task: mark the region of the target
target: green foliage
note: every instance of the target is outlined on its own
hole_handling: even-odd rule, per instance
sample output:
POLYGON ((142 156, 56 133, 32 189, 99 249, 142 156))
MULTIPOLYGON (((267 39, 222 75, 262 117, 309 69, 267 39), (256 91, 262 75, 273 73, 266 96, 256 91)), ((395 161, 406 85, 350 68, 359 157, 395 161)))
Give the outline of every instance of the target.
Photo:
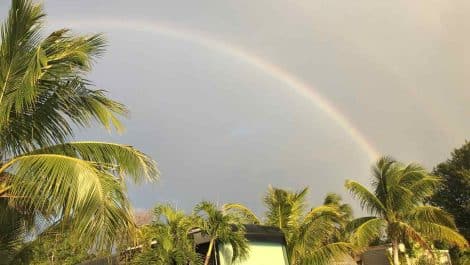
MULTIPOLYGON (((443 208, 454 216, 456 225, 461 234, 468 240, 470 240, 470 155, 470 142, 466 142, 463 146, 453 151, 450 158, 445 162, 439 164, 434 168, 433 173, 442 178, 442 185, 436 192, 429 202, 434 205, 443 208)), ((451 253, 453 264, 466 264, 459 261, 460 257, 465 257, 464 250, 461 251, 456 248, 451 248, 451 253)))
POLYGON ((6 198, 0 198, 0 258, 0 265, 17 264, 27 264, 31 253, 28 245, 24 244, 23 240, 27 235, 27 231, 32 225, 30 216, 23 214, 18 210, 8 206, 8 202, 6 198))
MULTIPOLYGON (((217 208, 213 203, 206 201, 202 201, 195 206, 194 210, 194 214, 199 217, 199 224, 198 226, 203 234, 209 236, 211 242, 209 244, 213 246, 215 241, 222 244, 229 244, 232 248, 232 261, 238 260, 242 260, 247 257, 249 249, 248 248, 248 243, 245 237, 245 229, 240 219, 236 215, 217 208)), ((207 263, 211 254, 211 248, 210 246, 204 262, 207 263)))
POLYGON ((45 265, 54 264, 73 265, 95 257, 95 254, 90 254, 89 249, 85 247, 75 238, 71 236, 65 231, 58 230, 53 232, 52 231, 42 235, 37 239, 32 242, 30 247, 31 251, 31 264, 36 265, 45 265))
POLYGON ((272 226, 278 227, 285 233, 287 244, 287 251, 291 265, 304 264, 329 264, 334 260, 350 254, 354 251, 353 246, 349 243, 341 241, 342 229, 352 213, 349 206, 341 203, 340 197, 334 194, 329 194, 325 199, 324 205, 307 210, 306 196, 308 192, 307 187, 298 192, 294 192, 276 188, 269 187, 263 201, 267 209, 264 220, 260 220, 253 212, 246 207, 240 204, 228 204, 224 206, 225 211, 235 213, 247 223, 261 223, 272 226))
POLYGON ((463 146, 453 151, 450 159, 445 162, 438 164, 433 171, 434 174, 442 178, 442 184, 431 199, 431 203, 435 205, 443 208, 454 216, 456 224, 462 234, 470 241, 470 204, 468 203, 470 200, 470 142, 466 142, 463 146))
POLYGON ((37 233, 52 224, 64 223, 70 230, 70 236, 74 236, 84 248, 98 250, 111 248, 120 236, 131 233, 134 226, 125 188, 124 177, 128 177, 133 181, 154 180, 159 176, 155 162, 144 154, 130 146, 99 142, 65 142, 74 136, 72 128, 90 126, 96 123, 109 130, 114 127, 120 132, 123 128, 118 118, 127 113, 127 109, 120 103, 109 99, 104 91, 94 88, 86 78, 94 62, 104 51, 105 41, 102 35, 78 36, 65 29, 56 30, 44 38, 41 33, 45 16, 42 6, 29 0, 13 0, 8 15, 0 29, 0 190, 2 230, 0 236, 3 263, 32 248, 24 242, 41 236, 37 233))
POLYGON ((436 261, 431 257, 426 256, 423 256, 419 257, 417 261, 414 263, 417 265, 435 265, 436 263, 436 261))
POLYGON ((142 251, 132 258, 131 264, 142 264, 165 265, 169 264, 176 265, 188 265, 201 264, 202 262, 200 258, 195 251, 194 243, 189 233, 197 222, 195 217, 185 215, 183 211, 178 211, 167 205, 157 205, 154 210, 154 220, 152 224, 141 227, 139 233, 139 241, 142 246, 142 251))
POLYGON ((248 245, 244 234, 245 228, 236 216, 224 212, 211 203, 204 201, 195 206, 194 215, 186 215, 184 212, 176 210, 168 205, 157 205, 153 211, 153 221, 150 225, 146 225, 139 228, 137 245, 140 247, 134 248, 135 254, 128 250, 127 251, 131 257, 130 264, 179 265, 184 265, 203 264, 203 259, 196 252, 195 245, 190 231, 196 228, 200 229, 202 233, 210 237, 212 242, 225 243, 230 244, 234 252, 233 260, 244 259, 248 253, 248 245))
POLYGON ((372 168, 373 175, 371 183, 372 191, 357 182, 348 180, 345 187, 360 201, 362 207, 373 216, 359 218, 349 223, 349 228, 352 232, 351 242, 362 247, 367 247, 375 239, 386 236, 392 243, 394 262, 398 265, 398 244, 406 240, 410 240, 419 244, 422 248, 431 250, 431 245, 434 240, 439 240, 463 247, 468 246, 468 242, 457 232, 452 216, 440 208, 423 204, 434 194, 440 183, 440 179, 427 173, 425 169, 419 165, 415 164, 404 165, 388 157, 383 157, 377 161, 376 165, 372 168))
POLYGON ((337 242, 341 241, 348 242, 348 232, 346 229, 347 224, 350 222, 353 217, 353 211, 350 205, 346 203, 342 203, 342 199, 341 196, 335 193, 327 193, 323 204, 330 207, 337 209, 338 215, 335 220, 337 228, 337 230, 330 240, 330 242, 337 242))

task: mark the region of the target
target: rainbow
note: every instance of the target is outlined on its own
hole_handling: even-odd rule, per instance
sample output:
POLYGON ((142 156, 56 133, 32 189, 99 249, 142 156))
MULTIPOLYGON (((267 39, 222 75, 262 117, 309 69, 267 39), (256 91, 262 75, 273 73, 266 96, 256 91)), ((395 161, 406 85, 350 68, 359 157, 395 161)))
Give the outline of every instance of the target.
POLYGON ((160 22, 141 20, 120 20, 113 18, 102 18, 98 19, 72 20, 57 20, 49 21, 53 24, 62 25, 67 25, 71 27, 88 28, 122 29, 163 35, 199 45, 210 49, 214 49, 229 56, 234 57, 260 70, 268 75, 272 78, 284 84, 294 92, 310 101, 329 117, 353 139, 365 152, 370 160, 373 161, 377 159, 379 153, 376 149, 365 137, 336 107, 318 92, 314 87, 310 86, 284 69, 240 47, 197 31, 181 28, 174 25, 160 22))

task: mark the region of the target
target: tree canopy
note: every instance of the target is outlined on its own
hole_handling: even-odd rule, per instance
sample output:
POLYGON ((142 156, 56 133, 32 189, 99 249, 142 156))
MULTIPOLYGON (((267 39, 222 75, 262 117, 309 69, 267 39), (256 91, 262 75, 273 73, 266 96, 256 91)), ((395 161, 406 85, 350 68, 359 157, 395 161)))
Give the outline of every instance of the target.
MULTIPOLYGON (((453 215, 457 227, 461 234, 469 241, 470 239, 470 142, 467 141, 464 145, 459 148, 454 150, 448 160, 437 165, 433 170, 433 174, 440 176, 442 180, 442 184, 430 200, 431 204, 442 208, 453 215)), ((451 251, 453 261, 456 265, 464 264, 470 260, 470 251, 459 251, 454 248, 451 251)))
MULTIPOLYGON (((40 233, 47 227, 66 228, 76 235, 82 245, 95 249, 111 249, 117 238, 124 233, 130 233, 134 226, 125 187, 127 178, 135 183, 157 180, 158 172, 155 161, 132 146, 112 143, 92 141, 81 142, 73 141, 74 129, 99 124, 108 130, 115 129, 122 131, 123 127, 120 120, 128 111, 123 104, 108 98, 105 91, 95 88, 86 76, 92 70, 94 61, 104 52, 106 44, 103 35, 77 35, 66 29, 59 29, 43 37, 45 15, 42 5, 28 0, 13 0, 8 14, 0 29, 0 221, 2 229, 0 236, 2 257, 14 257, 21 252, 26 238, 41 237, 40 233)), ((2 262, 10 262, 8 258, 3 258, 2 262)))
POLYGON ((464 235, 467 240, 470 240, 470 158, 470 142, 466 142, 463 146, 453 151, 450 158, 446 161, 439 164, 433 169, 433 174, 440 176, 442 180, 442 184, 431 199, 431 203, 435 205, 443 208, 454 216, 456 224, 460 232, 464 235))
POLYGON ((367 247, 373 239, 385 236, 392 244, 393 265, 399 265, 399 254, 398 250, 399 244, 406 240, 410 240, 418 244, 423 248, 431 250, 433 240, 440 240, 463 247, 468 247, 468 243, 463 236, 458 233, 452 216, 440 208, 424 204, 433 195, 440 182, 440 178, 430 175, 422 166, 413 163, 405 165, 389 157, 381 157, 372 168, 371 190, 357 182, 350 180, 346 181, 346 188, 358 199, 362 207, 372 215, 355 219, 349 223, 349 229, 353 231, 350 241, 356 245, 367 247))

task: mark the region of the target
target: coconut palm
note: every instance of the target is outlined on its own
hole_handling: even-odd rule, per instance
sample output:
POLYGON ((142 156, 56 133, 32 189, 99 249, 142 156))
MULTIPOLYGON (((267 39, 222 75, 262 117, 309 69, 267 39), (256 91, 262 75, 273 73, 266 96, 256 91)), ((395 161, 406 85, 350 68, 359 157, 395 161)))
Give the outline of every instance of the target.
POLYGON ((466 240, 457 232, 453 218, 442 209, 424 204, 427 199, 431 196, 439 185, 440 179, 430 175, 422 166, 413 163, 405 165, 389 157, 383 157, 378 160, 372 170, 373 175, 371 184, 372 191, 357 182, 350 180, 346 181, 346 187, 360 202, 362 207, 369 212, 371 216, 358 218, 350 223, 350 227, 353 231, 351 239, 356 245, 367 246, 372 240, 386 236, 392 245, 392 256, 394 265, 399 265, 399 244, 407 240, 412 240, 425 249, 431 249, 431 241, 436 240, 442 240, 460 246, 468 246, 466 240))
POLYGON ((338 229, 336 235, 332 237, 332 242, 339 241, 347 241, 348 236, 347 234, 346 227, 353 217, 353 213, 352 209, 350 205, 342 202, 342 198, 339 194, 333 193, 327 193, 324 199, 323 205, 331 207, 337 210, 339 215, 335 220, 338 229))
POLYGON ((194 210, 194 214, 200 217, 199 227, 204 235, 207 235, 210 239, 208 250, 204 261, 204 265, 208 265, 216 242, 223 244, 229 244, 232 248, 232 261, 244 259, 248 253, 248 243, 245 237, 245 228, 238 218, 234 215, 217 208, 213 203, 206 201, 202 201, 195 206, 194 210))
POLYGON ((343 203, 342 198, 339 194, 334 193, 330 192, 329 194, 328 192, 324 199, 323 205, 334 207, 338 209, 339 209, 342 219, 346 222, 351 219, 353 215, 353 211, 352 210, 351 205, 347 204, 348 203, 343 203))
POLYGON ((228 204, 224 206, 225 211, 236 213, 248 223, 259 223, 280 228, 285 235, 287 243, 287 254, 292 265, 316 264, 328 264, 334 260, 350 254, 353 250, 352 245, 346 242, 340 242, 332 240, 334 236, 338 234, 338 223, 341 219, 341 213, 338 207, 329 205, 323 205, 307 210, 306 196, 308 192, 308 187, 296 192, 288 191, 281 189, 270 187, 264 198, 264 204, 267 208, 263 221, 255 215, 251 210, 240 204, 228 204))
POLYGON ((133 224, 126 193, 124 177, 129 177, 131 181, 155 180, 158 174, 155 162, 143 153, 130 146, 104 142, 87 141, 83 142, 66 142, 74 137, 73 128, 90 126, 97 123, 109 130, 115 128, 120 132, 123 128, 118 118, 128 113, 125 106, 108 98, 103 90, 95 89, 85 77, 91 71, 93 62, 104 52, 105 41, 101 35, 80 36, 71 34, 67 29, 56 30, 44 38, 41 34, 45 15, 41 4, 35 4, 28 0, 13 0, 8 15, 1 28, 0 53, 0 201, 0 219, 4 227, 8 221, 16 229, 32 232, 32 227, 65 224, 79 236, 81 243, 93 245, 95 249, 110 248, 118 235, 130 230, 133 224), (14 220, 7 215, 12 212, 21 217, 14 220))
POLYGON ((169 205, 157 205, 153 211, 154 219, 152 224, 141 227, 141 239, 144 250, 131 261, 135 264, 146 264, 165 265, 169 264, 178 265, 186 265, 203 264, 195 250, 193 241, 189 232, 194 228, 197 221, 195 217, 186 215, 184 212, 176 210, 169 205))

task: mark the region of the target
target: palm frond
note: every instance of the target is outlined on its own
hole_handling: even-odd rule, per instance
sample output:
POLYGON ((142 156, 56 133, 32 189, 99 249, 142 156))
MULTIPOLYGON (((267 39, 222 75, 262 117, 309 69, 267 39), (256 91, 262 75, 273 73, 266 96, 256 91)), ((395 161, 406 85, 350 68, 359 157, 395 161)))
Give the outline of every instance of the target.
POLYGON ((331 264, 332 261, 339 260, 344 257, 349 256, 356 250, 353 245, 349 243, 341 242, 336 242, 338 243, 333 243, 322 246, 317 248, 313 250, 309 253, 302 259, 302 264, 309 265, 324 265, 331 264))
POLYGON ((366 222, 372 219, 376 219, 379 217, 373 216, 366 216, 364 217, 360 217, 352 220, 346 225, 346 229, 348 232, 352 232, 358 228, 361 225, 365 222, 366 222))
POLYGON ((26 0, 13 1, 9 16, 2 28, 0 52, 0 148, 11 154, 16 155, 31 151, 35 148, 55 144, 62 143, 73 134, 71 125, 88 126, 95 120, 109 130, 114 126, 119 132, 124 129, 118 117, 126 114, 127 110, 123 105, 106 97, 104 91, 90 88, 90 82, 84 79, 84 75, 91 70, 92 62, 104 51, 105 41, 102 35, 80 36, 74 36, 64 29, 56 31, 41 41, 40 31, 43 14, 42 5, 26 0))
MULTIPOLYGON (((24 94, 22 103, 32 104, 32 91, 19 86, 23 82, 25 78, 23 74, 26 70, 28 65, 28 56, 34 53, 39 42, 42 20, 45 15, 42 11, 42 5, 33 5, 30 1, 23 0, 13 1, 8 16, 3 24, 1 28, 0 62, 0 103, 3 103, 4 98, 10 89, 23 89, 24 94)), ((0 112, 2 117, 4 113, 0 112)))
POLYGON ((397 184, 405 186, 410 186, 424 177, 428 175, 428 173, 424 167, 416 163, 410 163, 402 168, 399 176, 397 179, 397 184))
POLYGON ((61 84, 51 86, 46 90, 38 95, 34 108, 29 109, 18 113, 10 110, 8 122, 0 122, 0 136, 2 139, 2 148, 14 155, 31 151, 36 148, 46 146, 63 143, 68 137, 73 136, 72 125, 74 124, 81 127, 90 125, 94 120, 100 123, 110 130, 112 124, 120 131, 124 130, 117 116, 120 115, 125 115, 127 111, 123 105, 107 98, 103 91, 89 89, 85 81, 79 79, 75 79, 61 84))
POLYGON ((413 209, 405 218, 413 222, 418 222, 422 221, 426 222, 430 222, 446 226, 456 230, 456 226, 453 217, 451 215, 440 208, 434 206, 426 205, 422 205, 424 206, 419 206, 413 209))
POLYGON ((148 156, 131 146, 106 142, 88 141, 83 141, 81 142, 73 142, 51 146, 41 149, 35 150, 32 154, 60 154, 88 161, 100 166, 104 169, 111 170, 125 176, 131 177, 134 182, 139 183, 144 180, 151 181, 157 180, 159 176, 159 172, 155 161, 148 156))
POLYGON ((347 180, 345 186, 352 194, 355 198, 359 199, 361 206, 367 210, 372 214, 376 213, 377 214, 384 215, 386 211, 385 205, 383 205, 381 201, 372 193, 365 187, 359 183, 351 180, 347 180))
POLYGON ((91 70, 92 61, 102 52, 105 45, 105 41, 102 35, 82 36, 75 37, 71 35, 67 35, 68 30, 61 30, 51 34, 51 35, 22 53, 22 57, 14 57, 14 63, 26 65, 15 72, 15 74, 21 77, 14 86, 7 87, 3 94, 2 111, 5 115, 2 119, 9 121, 11 113, 19 113, 33 109, 39 95, 50 92, 51 88, 62 87, 73 80, 82 79, 83 74, 91 70))
POLYGON ((28 226, 32 225, 30 222, 28 225, 27 218, 32 223, 31 216, 26 217, 16 209, 9 206, 6 198, 0 198, 0 258, 0 265, 10 265, 18 263, 21 259, 26 264, 29 257, 25 251, 27 248, 24 243, 24 239, 28 233, 28 226))
POLYGON ((244 205, 239 203, 229 203, 223 205, 223 211, 239 216, 239 217, 244 223, 251 224, 260 224, 261 222, 259 218, 257 217, 253 211, 244 205))
POLYGON ((411 224, 415 229, 429 240, 436 240, 443 241, 456 246, 463 249, 468 248, 469 244, 465 238, 454 229, 440 224, 429 222, 412 222, 411 224))
POLYGON ((248 247, 247 240, 245 237, 245 228, 237 216, 218 209, 213 203, 206 201, 202 201, 195 206, 194 211, 195 214, 201 218, 201 229, 203 233, 209 236, 212 240, 216 240, 220 243, 230 245, 232 249, 232 261, 241 260, 247 257, 248 253, 248 247))
POLYGON ((313 221, 318 218, 323 217, 329 217, 335 219, 340 218, 341 214, 338 209, 339 208, 326 205, 323 205, 312 208, 304 217, 304 222, 309 222, 313 221))
POLYGON ((351 242, 360 247, 367 247, 371 241, 380 237, 386 228, 386 224, 385 220, 378 218, 371 218, 367 220, 364 218, 362 224, 358 225, 357 227, 351 235, 351 242))
POLYGON ((331 204, 335 205, 339 205, 342 199, 340 195, 336 193, 330 192, 325 196, 323 204, 326 205, 331 205, 331 204))
MULTIPOLYGON (((118 118, 128 113, 124 105, 108 98, 103 90, 94 89, 85 77, 92 68, 94 61, 104 52, 105 38, 99 34, 86 36, 75 35, 64 29, 56 31, 44 38, 40 35, 44 16, 42 5, 29 0, 13 0, 9 14, 1 28, 0 61, 0 200, 7 200, 9 206, 24 214, 23 221, 34 222, 38 220, 57 221, 68 224, 75 233, 79 233, 83 244, 92 244, 93 249, 111 248, 116 238, 131 231, 133 226, 129 203, 125 193, 125 183, 122 178, 126 175, 136 182, 157 179, 158 173, 155 162, 147 156, 130 146, 96 142, 64 143, 73 135, 73 127, 87 127, 96 122, 108 129, 115 128, 120 132, 123 128, 118 118)), ((28 233, 33 231, 32 227, 27 226, 28 233)))
POLYGON ((334 223, 330 220, 326 218, 321 218, 310 221, 303 223, 293 231, 288 231, 290 235, 286 235, 287 237, 288 243, 291 247, 291 253, 298 251, 300 249, 314 249, 329 242, 331 237, 337 232, 337 228, 334 223))
POLYGON ((415 201, 416 200, 425 200, 427 199, 435 193, 438 188, 441 184, 441 179, 438 177, 427 174, 425 175, 424 175, 418 180, 413 183, 409 186, 409 190, 413 193, 415 201))
POLYGON ((73 227, 82 233, 83 237, 90 238, 89 234, 96 236, 89 241, 95 241, 97 247, 102 248, 111 247, 114 239, 121 233, 132 227, 132 218, 126 196, 123 192, 122 183, 113 176, 101 171, 91 162, 63 155, 51 154, 37 154, 17 157, 5 164, 0 170, 0 172, 12 172, 12 177, 6 180, 11 187, 10 193, 16 197, 9 201, 23 209, 27 209, 31 212, 39 212, 44 216, 51 218, 62 218, 66 220, 72 220, 73 227))
POLYGON ((264 203, 267 208, 266 215, 266 224, 276 226, 283 230, 286 229, 297 226, 301 220, 303 216, 306 204, 305 198, 308 192, 308 187, 296 192, 289 191, 277 188, 269 187, 267 192, 263 200, 264 203))
POLYGON ((410 239, 415 242, 417 243, 423 248, 430 251, 432 250, 430 242, 420 233, 414 228, 410 225, 404 222, 396 222, 391 224, 391 227, 397 227, 403 235, 405 238, 410 239))

